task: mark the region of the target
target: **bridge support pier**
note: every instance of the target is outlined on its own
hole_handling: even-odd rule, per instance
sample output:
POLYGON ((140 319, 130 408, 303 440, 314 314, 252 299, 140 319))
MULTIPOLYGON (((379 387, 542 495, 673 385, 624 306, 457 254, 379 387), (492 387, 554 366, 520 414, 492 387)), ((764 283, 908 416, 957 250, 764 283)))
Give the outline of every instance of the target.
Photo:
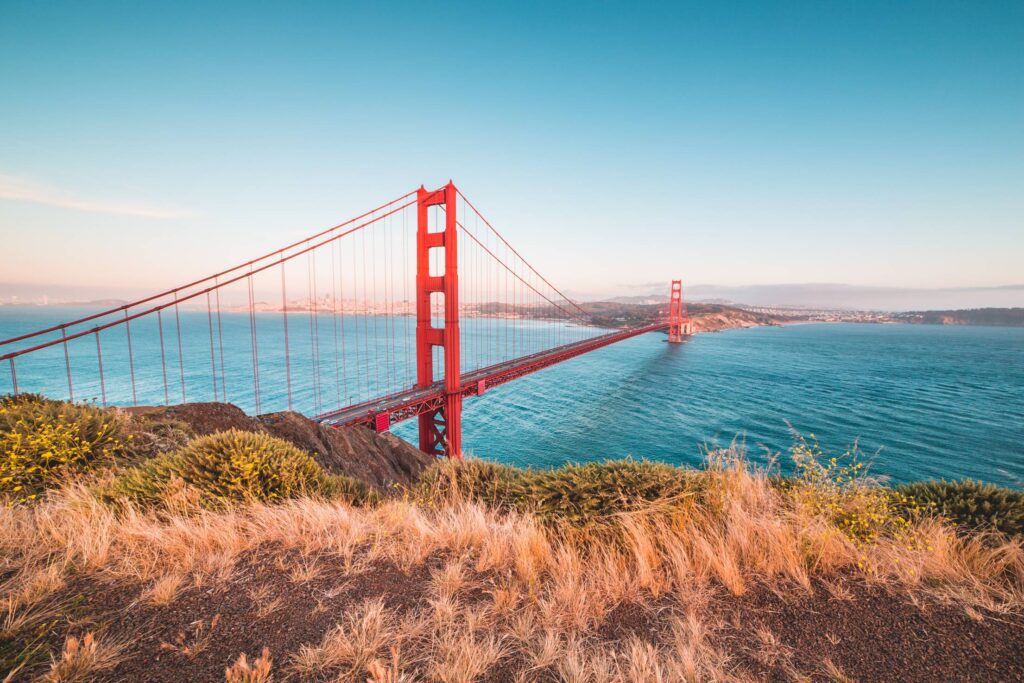
POLYGON ((673 280, 671 284, 671 292, 669 308, 669 335, 668 339, 669 343, 682 343, 684 337, 692 333, 691 327, 691 323, 686 314, 685 307, 683 301, 682 285, 681 280, 673 280))
POLYGON ((445 396, 442 404, 419 415, 419 448, 430 455, 461 458, 461 418, 462 400, 461 385, 458 278, 457 215, 456 211, 457 193, 455 186, 450 182, 440 190, 428 191, 421 186, 417 194, 416 354, 417 358, 417 388, 424 389, 434 384, 434 349, 440 347, 443 352, 445 396), (443 327, 439 328, 433 325, 432 302, 434 295, 442 296, 444 312, 443 327), (444 273, 439 274, 430 272, 431 250, 443 250, 444 273), (444 225, 429 226, 431 206, 443 206, 444 225))

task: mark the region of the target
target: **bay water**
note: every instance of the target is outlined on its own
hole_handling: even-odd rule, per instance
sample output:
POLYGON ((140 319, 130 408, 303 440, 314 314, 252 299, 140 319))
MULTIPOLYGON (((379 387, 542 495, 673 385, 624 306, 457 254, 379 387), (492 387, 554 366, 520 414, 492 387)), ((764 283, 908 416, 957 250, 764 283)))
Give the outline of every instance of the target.
MULTIPOLYGON (((827 453, 838 455, 857 448, 873 474, 897 482, 935 478, 971 478, 1024 489, 1024 329, 917 325, 811 324, 731 330, 693 336, 683 345, 668 345, 664 334, 644 334, 495 388, 464 404, 464 448, 477 456, 519 466, 542 467, 631 456, 699 466, 708 448, 740 443, 755 463, 775 461, 787 472, 787 453, 796 433, 816 439, 827 453)), ((208 318, 206 312, 180 312, 185 362, 178 364, 176 322, 166 321, 162 350, 157 328, 143 320, 131 330, 138 404, 179 403, 184 387, 187 401, 224 398, 254 412, 249 315, 223 313, 211 361, 208 318)), ((321 314, 317 343, 310 349, 313 332, 303 324, 292 325, 293 407, 307 415, 375 396, 410 379, 413 370, 408 318, 350 317, 341 338, 349 356, 336 357, 329 330, 338 321, 321 314), (388 357, 391 368, 347 369, 344 387, 335 381, 344 363, 357 361, 352 348, 388 357), (319 392, 304 380, 317 360, 319 392)), ((92 335, 70 343, 67 363, 61 345, 17 362, 19 389, 67 399, 67 364, 72 368, 76 400, 101 399, 95 342, 92 335)), ((261 412, 285 409, 283 335, 272 334, 277 316, 259 313, 261 412)), ((102 338, 108 402, 131 404, 124 332, 111 331, 102 338)), ((84 314, 82 309, 0 307, 0 340, 84 314)), ((463 320, 463 349, 493 346, 487 319, 463 320)), ((551 326, 522 321, 521 352, 542 347, 551 326)), ((415 440, 415 424, 411 421, 393 427, 398 436, 415 440)), ((0 394, 12 389, 8 368, 0 367, 0 394)), ((585 336, 599 331, 572 330, 585 336)))

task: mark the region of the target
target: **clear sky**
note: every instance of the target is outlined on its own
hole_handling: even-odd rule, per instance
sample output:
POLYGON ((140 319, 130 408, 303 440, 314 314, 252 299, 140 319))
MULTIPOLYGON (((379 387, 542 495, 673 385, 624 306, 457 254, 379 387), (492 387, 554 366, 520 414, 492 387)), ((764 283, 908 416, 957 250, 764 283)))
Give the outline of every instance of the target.
POLYGON ((0 9, 0 283, 111 286, 145 290, 178 283, 337 222, 414 187, 454 181, 544 274, 576 294, 636 293, 672 277, 721 286, 826 282, 889 287, 990 287, 1024 282, 1024 2, 621 2, 396 3, 288 2, 47 2, 2 0, 0 9))

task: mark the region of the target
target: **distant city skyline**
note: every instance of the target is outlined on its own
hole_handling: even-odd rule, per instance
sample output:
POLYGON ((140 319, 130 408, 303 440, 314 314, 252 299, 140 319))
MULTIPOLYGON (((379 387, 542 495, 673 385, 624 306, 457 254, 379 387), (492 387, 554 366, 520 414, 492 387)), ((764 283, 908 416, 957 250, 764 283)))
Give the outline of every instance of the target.
POLYGON ((776 304, 829 301, 1020 305, 1024 250, 1024 4, 1018 2, 547 3, 356 4, 313 2, 297 6, 186 2, 160 6, 11 0, 0 5, 0 131, 0 297, 103 291, 121 297, 163 289, 298 239, 420 185, 440 186, 451 177, 541 271, 574 297, 592 299, 644 293, 646 283, 680 277, 717 298, 776 304))

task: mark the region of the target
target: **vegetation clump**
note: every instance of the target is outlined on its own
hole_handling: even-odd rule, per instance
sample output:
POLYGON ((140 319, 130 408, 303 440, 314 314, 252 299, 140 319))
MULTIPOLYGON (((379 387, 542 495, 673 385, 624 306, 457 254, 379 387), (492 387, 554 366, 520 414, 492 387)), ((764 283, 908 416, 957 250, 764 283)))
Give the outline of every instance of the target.
POLYGON ((123 472, 105 489, 104 494, 108 499, 127 499, 144 505, 167 502, 181 493, 193 494, 199 506, 215 509, 223 508, 235 503, 276 501, 303 496, 331 497, 338 494, 354 502, 366 502, 373 497, 369 486, 346 477, 331 477, 310 456, 286 441, 261 433, 230 430, 194 439, 182 448, 153 458, 123 472))
POLYGON ((132 435, 127 432, 127 419, 118 412, 105 410, 86 404, 75 404, 49 400, 33 394, 0 397, 0 495, 6 495, 8 503, 26 503, 38 499, 44 491, 100 466, 112 464, 128 453, 132 435))
POLYGON ((811 433, 809 441, 799 434, 791 451, 796 475, 781 482, 781 488, 795 506, 839 529, 853 541, 862 544, 872 543, 883 537, 892 537, 907 542, 915 542, 910 536, 911 520, 914 513, 921 512, 912 502, 868 476, 866 464, 860 460, 856 449, 839 456, 826 456, 811 433))
POLYGON ((971 531, 996 531, 1011 536, 1024 535, 1024 492, 1017 491, 972 480, 949 481, 934 480, 905 484, 897 487, 893 490, 915 510, 922 510, 939 515, 962 528, 971 531))
POLYGON ((425 472, 418 490, 421 497, 433 502, 455 496, 486 504, 492 508, 532 513, 549 522, 567 523, 574 526, 608 525, 617 515, 650 508, 656 505, 671 506, 687 499, 700 489, 694 472, 661 463, 630 459, 582 464, 570 464, 559 468, 543 470, 520 469, 474 459, 459 462, 440 462, 425 472))

